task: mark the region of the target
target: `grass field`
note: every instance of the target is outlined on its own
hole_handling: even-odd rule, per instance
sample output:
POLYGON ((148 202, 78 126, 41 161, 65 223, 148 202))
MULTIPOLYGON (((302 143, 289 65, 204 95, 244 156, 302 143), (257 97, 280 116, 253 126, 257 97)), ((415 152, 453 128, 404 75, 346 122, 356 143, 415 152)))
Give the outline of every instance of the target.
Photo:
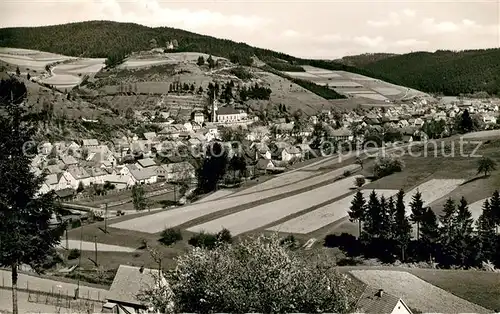
POLYGON ((480 306, 460 298, 417 277, 407 272, 401 271, 377 270, 354 270, 350 273, 363 282, 374 287, 379 287, 392 294, 398 296, 403 299, 408 306, 423 312, 429 313, 490 313, 491 311, 480 306))
POLYGON ((186 230, 193 232, 198 232, 205 231, 211 233, 217 232, 224 228, 228 229, 233 235, 238 235, 271 224, 276 221, 309 208, 329 201, 345 194, 349 193, 354 183, 353 178, 349 177, 328 185, 306 192, 289 197, 265 204, 253 207, 243 211, 214 220, 192 227, 186 230))
POLYGON ((284 197, 289 193, 298 193, 299 190, 308 189, 315 185, 325 184, 327 182, 334 179, 343 173, 344 169, 339 169, 320 176, 294 183, 286 186, 238 196, 224 198, 214 201, 198 203, 158 213, 150 217, 143 217, 127 221, 113 225, 113 227, 152 233, 156 233, 161 231, 167 227, 174 227, 207 215, 212 214, 235 207, 242 206, 251 206, 252 202, 260 201, 264 202, 265 199, 276 197, 280 198, 284 197))
MULTIPOLYGON (((355 195, 350 195, 346 197, 327 205, 314 210, 303 215, 297 217, 275 226, 267 229, 271 231, 277 231, 285 233, 291 233, 308 234, 335 222, 343 218, 348 216, 348 210, 355 195)), ((388 198, 396 194, 399 190, 374 190, 379 195, 388 198)), ((362 190, 365 197, 367 199, 372 190, 362 190)))

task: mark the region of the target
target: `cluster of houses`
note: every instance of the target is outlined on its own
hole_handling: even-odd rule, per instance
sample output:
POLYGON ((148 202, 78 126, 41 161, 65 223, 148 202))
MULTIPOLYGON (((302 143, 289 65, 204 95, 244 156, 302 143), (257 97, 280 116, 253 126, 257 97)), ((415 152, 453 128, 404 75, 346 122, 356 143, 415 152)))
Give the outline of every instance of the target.
MULTIPOLYGON (((215 140, 220 140, 220 127, 241 126, 241 120, 250 120, 247 115, 235 109, 222 107, 216 110, 217 122, 206 122, 204 114, 196 111, 192 112, 190 121, 183 123, 165 123, 159 132, 147 132, 141 135, 130 134, 106 144, 100 143, 95 139, 85 139, 78 143, 74 141, 68 142, 44 143, 39 147, 38 153, 31 163, 33 171, 39 173, 45 170, 48 175, 41 189, 42 193, 52 190, 58 192, 61 196, 70 195, 79 188, 95 184, 111 184, 117 189, 125 189, 137 184, 153 184, 159 181, 169 181, 192 180, 195 176, 195 170, 198 165, 194 160, 203 156, 205 146, 215 140)), ((356 132, 356 127, 362 131, 373 130, 382 133, 389 128, 402 133, 404 141, 421 140, 427 137, 421 130, 426 121, 445 121, 447 125, 451 125, 455 117, 467 109, 471 114, 480 116, 486 127, 496 123, 499 105, 482 101, 441 101, 430 105, 426 100, 384 108, 376 107, 361 113, 355 110, 340 115, 324 109, 317 115, 309 116, 297 134, 294 123, 282 118, 277 119, 268 125, 244 125, 245 139, 237 145, 233 143, 225 143, 224 147, 229 151, 229 158, 237 154, 245 158, 249 170, 246 174, 253 175, 275 169, 281 169, 294 162, 309 158, 312 149, 307 143, 311 138, 316 123, 323 123, 329 130, 329 136, 339 142, 363 141, 363 132, 356 132), (297 141, 297 135, 301 137, 303 141, 297 141)))

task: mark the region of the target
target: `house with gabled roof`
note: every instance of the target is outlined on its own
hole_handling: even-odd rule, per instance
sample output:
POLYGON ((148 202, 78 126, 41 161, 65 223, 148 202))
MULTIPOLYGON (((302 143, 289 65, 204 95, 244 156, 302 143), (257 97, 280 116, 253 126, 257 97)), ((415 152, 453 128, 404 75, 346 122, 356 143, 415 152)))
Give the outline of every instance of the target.
POLYGON ((152 307, 145 302, 138 296, 146 290, 154 288, 158 286, 168 286, 167 282, 160 270, 124 265, 120 265, 117 271, 107 296, 107 303, 104 304, 101 313, 132 313, 136 314, 149 313, 152 307))
POLYGON ((91 185, 92 179, 91 177, 84 168, 80 166, 69 166, 66 171, 68 175, 68 179, 70 183, 71 186, 76 189, 79 186, 80 182, 85 186, 91 185))
POLYGON ((141 169, 142 168, 154 167, 157 166, 157 165, 153 159, 151 158, 146 158, 138 160, 136 164, 137 168, 141 169))
POLYGON ((83 139, 82 142, 83 143, 82 145, 83 147, 88 149, 95 148, 99 145, 99 141, 98 143, 97 139, 83 139))
POLYGON ((47 165, 47 166, 43 168, 48 171, 49 174, 56 174, 61 173, 65 170, 62 169, 61 164, 56 164, 54 165, 47 165))
POLYGON ((386 292, 382 289, 376 289, 370 286, 366 286, 365 290, 359 299, 355 307, 357 313, 374 314, 386 313, 389 314, 412 314, 412 311, 410 309, 401 298, 393 295, 386 292))
POLYGON ((195 179, 195 169, 187 160, 182 162, 165 164, 161 165, 156 168, 156 172, 159 179, 165 180, 169 182, 173 182, 177 181, 195 179))
POLYGON ((76 165, 78 164, 78 162, 73 156, 67 155, 61 155, 60 158, 63 164, 67 167, 67 166, 76 165))
POLYGON ((129 176, 132 180, 133 184, 152 184, 157 182, 157 178, 156 167, 139 168, 134 164, 128 164, 120 170, 120 174, 124 176, 129 176))
POLYGON ((282 151, 281 160, 287 162, 293 160, 301 159, 302 155, 300 149, 296 147, 292 146, 288 146, 290 147, 285 147, 282 151))

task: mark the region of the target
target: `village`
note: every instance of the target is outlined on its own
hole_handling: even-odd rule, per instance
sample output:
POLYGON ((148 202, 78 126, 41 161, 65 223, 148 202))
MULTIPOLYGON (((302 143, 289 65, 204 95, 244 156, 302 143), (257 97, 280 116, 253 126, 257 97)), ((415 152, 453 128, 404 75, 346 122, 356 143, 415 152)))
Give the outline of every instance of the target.
MULTIPOLYGON (((476 122, 479 129, 494 129, 498 127, 497 120, 499 104, 491 100, 462 100, 444 97, 433 102, 423 99, 386 107, 363 107, 344 113, 323 110, 316 115, 294 118, 282 117, 265 124, 245 112, 229 106, 218 107, 215 101, 209 117, 201 111, 195 111, 181 124, 167 118, 165 122, 161 122, 162 130, 158 132, 148 132, 117 138, 111 142, 100 142, 96 139, 77 139, 67 142, 42 143, 32 163, 32 170, 38 174, 45 170, 48 174, 40 192, 55 191, 59 198, 65 201, 74 199, 87 188, 94 186, 88 193, 99 193, 98 186, 117 191, 129 189, 136 184, 157 185, 167 182, 195 182, 198 165, 196 160, 202 157, 208 144, 214 141, 223 141, 229 158, 240 153, 245 159, 247 170, 243 175, 248 178, 274 171, 282 171, 294 163, 323 154, 317 152, 318 147, 313 138, 320 134, 325 134, 321 140, 337 143, 362 144, 368 140, 381 139, 377 143, 422 141, 449 136, 457 117, 467 110, 476 122), (324 133, 314 133, 320 128, 324 133)), ((137 116, 150 116, 142 122, 155 124, 153 116, 136 111, 137 116)))

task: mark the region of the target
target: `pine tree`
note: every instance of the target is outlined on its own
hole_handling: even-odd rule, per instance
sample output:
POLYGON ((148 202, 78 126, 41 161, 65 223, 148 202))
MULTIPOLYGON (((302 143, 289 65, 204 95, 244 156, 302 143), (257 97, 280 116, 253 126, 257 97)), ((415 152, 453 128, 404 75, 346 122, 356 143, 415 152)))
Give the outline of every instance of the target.
POLYGON ((430 207, 428 207, 423 209, 424 212, 422 216, 420 221, 421 227, 421 243, 423 251, 426 255, 429 254, 430 257, 435 256, 438 250, 437 246, 439 242, 439 229, 437 217, 430 207))
POLYGON ((417 225, 417 242, 420 238, 420 226, 426 212, 425 208, 423 206, 423 202, 421 193, 418 190, 417 192, 412 198, 412 202, 411 200, 410 207, 412 212, 410 216, 410 220, 417 225))
POLYGON ((478 256, 479 260, 484 261, 493 261, 495 257, 496 253, 496 238, 495 225, 492 214, 490 206, 488 199, 486 199, 483 205, 482 212, 478 219, 476 223, 477 227, 477 234, 479 245, 479 251, 478 256))
POLYGON ((443 209, 443 213, 440 217, 442 225, 441 231, 442 237, 442 243, 448 243, 449 239, 451 239, 454 235, 455 230, 454 230, 456 219, 457 212, 455 203, 450 197, 444 205, 443 209))
POLYGON ((461 265, 465 265, 467 260, 470 259, 473 247, 472 243, 473 239, 473 222, 472 215, 468 208, 468 204, 465 198, 462 197, 458 206, 457 211, 456 222, 455 231, 456 229, 455 235, 452 240, 451 246, 455 254, 451 256, 455 264, 461 265))
POLYGON ((411 234, 412 228, 409 220, 406 214, 405 206, 404 201, 404 192, 401 188, 397 195, 395 207, 394 220, 394 233, 395 239, 401 251, 401 258, 403 262, 406 258, 405 255, 406 249, 411 239, 411 234))
POLYGON ((358 222, 358 229, 359 233, 358 239, 361 235, 362 230, 362 223, 364 219, 366 212, 366 202, 364 198, 363 193, 359 190, 358 190, 355 195, 353 200, 352 200, 349 212, 348 212, 350 219, 351 222, 358 222))
POLYGON ((498 226, 500 226, 500 195, 498 191, 499 190, 495 190, 489 202, 490 206, 491 214, 495 223, 495 228, 497 234, 498 232, 498 226))
POLYGON ((378 238, 380 234, 380 223, 381 207, 380 202, 374 189, 370 194, 367 206, 366 213, 364 221, 364 227, 363 234, 365 239, 369 242, 374 238, 378 238))
POLYGON ((383 194, 380 198, 380 210, 378 215, 376 216, 378 220, 377 221, 379 233, 379 237, 387 240, 391 238, 391 229, 389 211, 389 204, 386 199, 384 195, 383 194))

